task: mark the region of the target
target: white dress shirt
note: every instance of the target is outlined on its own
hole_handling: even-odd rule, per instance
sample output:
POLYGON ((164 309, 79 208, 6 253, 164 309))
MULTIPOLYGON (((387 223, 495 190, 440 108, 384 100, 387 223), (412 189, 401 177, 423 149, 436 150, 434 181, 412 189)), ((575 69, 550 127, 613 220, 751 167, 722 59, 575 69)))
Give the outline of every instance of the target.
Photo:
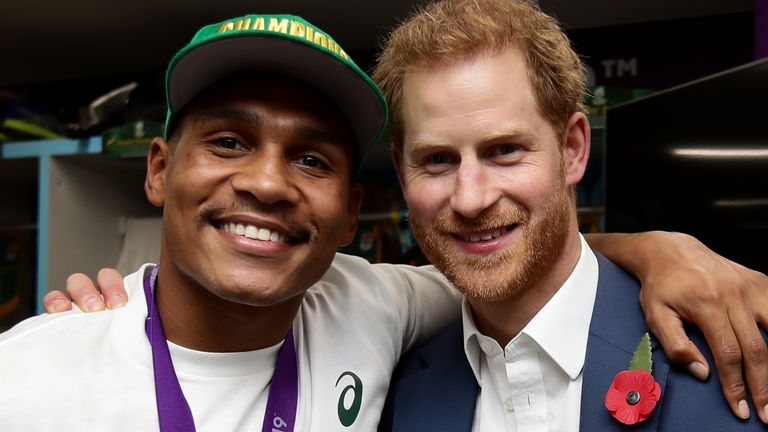
POLYGON ((523 432, 556 431, 578 431, 583 371, 589 328, 597 289, 598 267, 595 255, 580 235, 581 251, 579 260, 565 283, 523 329, 503 350, 495 340, 480 333, 475 324, 467 300, 462 305, 465 353, 480 387, 475 413, 473 431, 519 431, 523 432))

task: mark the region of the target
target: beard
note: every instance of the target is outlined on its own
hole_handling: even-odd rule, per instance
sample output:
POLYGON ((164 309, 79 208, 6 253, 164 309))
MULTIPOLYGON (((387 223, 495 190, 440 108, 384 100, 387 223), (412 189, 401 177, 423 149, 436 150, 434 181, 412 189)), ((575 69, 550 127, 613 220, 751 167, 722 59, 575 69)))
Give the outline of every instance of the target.
POLYGON ((562 252, 569 232, 569 220, 573 200, 563 183, 557 189, 548 205, 540 216, 532 218, 530 211, 518 203, 514 203, 488 211, 475 218, 466 218, 449 211, 442 212, 433 221, 422 221, 411 216, 410 221, 416 238, 428 259, 442 272, 455 287, 471 300, 494 303, 518 298, 543 278, 554 266, 562 252), (520 236, 513 245, 489 254, 468 254, 458 248, 456 233, 509 227, 523 231, 514 234, 520 236))

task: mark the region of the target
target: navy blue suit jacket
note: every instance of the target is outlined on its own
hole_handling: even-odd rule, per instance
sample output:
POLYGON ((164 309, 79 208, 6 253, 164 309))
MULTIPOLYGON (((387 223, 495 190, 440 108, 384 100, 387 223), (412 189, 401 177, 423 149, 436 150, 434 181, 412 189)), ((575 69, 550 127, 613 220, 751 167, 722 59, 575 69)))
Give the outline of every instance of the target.
MULTIPOLYGON (((626 370, 641 337, 648 329, 638 302, 639 285, 636 280, 596 252, 599 268, 597 295, 589 333, 583 377, 580 430, 586 432, 601 431, 715 431, 719 432, 765 430, 752 407, 752 416, 749 421, 740 421, 733 415, 723 397, 717 373, 712 373, 707 383, 701 383, 684 371, 672 367, 657 343, 653 340, 653 375, 662 388, 662 396, 650 418, 632 426, 624 426, 613 418, 604 406, 604 397, 616 373, 626 370)), ((406 355, 399 364, 394 374, 379 430, 403 432, 412 431, 471 432, 479 387, 464 352, 462 324, 459 320, 423 346, 406 355)), ((690 328, 688 333, 713 366, 714 361, 702 336, 697 330, 690 328)))

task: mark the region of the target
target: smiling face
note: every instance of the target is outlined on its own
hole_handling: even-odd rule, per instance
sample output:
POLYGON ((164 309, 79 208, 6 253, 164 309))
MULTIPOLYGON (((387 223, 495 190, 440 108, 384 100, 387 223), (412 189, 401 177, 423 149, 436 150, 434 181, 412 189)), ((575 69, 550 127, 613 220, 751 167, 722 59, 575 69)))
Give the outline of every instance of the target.
POLYGON ((247 75, 221 82, 208 89, 189 104, 169 144, 157 139, 151 148, 146 189, 151 202, 164 207, 161 265, 168 268, 178 281, 201 287, 224 300, 254 306, 271 306, 303 294, 328 268, 338 247, 353 240, 361 197, 359 188, 352 186, 353 155, 350 134, 344 122, 331 104, 311 89, 287 79, 261 75, 247 75))
POLYGON ((574 202, 570 190, 581 178, 588 154, 588 126, 582 113, 575 113, 562 137, 540 113, 528 77, 524 57, 518 49, 510 48, 498 54, 487 54, 463 61, 436 65, 409 71, 405 74, 403 93, 404 144, 402 154, 396 154, 414 231, 427 256, 470 300, 493 302, 518 298, 543 284, 554 290, 566 278, 578 258, 579 248, 574 202))

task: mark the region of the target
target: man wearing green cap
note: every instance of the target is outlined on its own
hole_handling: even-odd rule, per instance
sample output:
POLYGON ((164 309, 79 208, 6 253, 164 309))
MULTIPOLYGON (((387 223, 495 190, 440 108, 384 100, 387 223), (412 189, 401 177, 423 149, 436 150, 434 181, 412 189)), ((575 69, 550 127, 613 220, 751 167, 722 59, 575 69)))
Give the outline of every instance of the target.
POLYGON ((329 430, 349 426, 372 431, 378 420, 390 374, 399 355, 418 335, 434 331, 439 322, 410 313, 413 307, 431 314, 458 312, 456 301, 436 271, 426 272, 385 266, 373 267, 359 257, 334 257, 337 248, 353 240, 362 192, 352 181, 360 155, 379 137, 387 115, 381 92, 326 33, 295 16, 251 16, 203 28, 171 61, 167 74, 167 136, 153 140, 148 158, 145 188, 149 201, 163 208, 163 236, 158 266, 147 265, 125 279, 132 302, 124 308, 104 314, 42 316, 25 321, 0 337, 0 430, 157 430, 269 430, 329 430), (324 281, 308 291, 325 274, 324 281))
POLYGON ((375 430, 391 372, 401 353, 459 314, 457 297, 435 269, 369 264, 362 259, 336 254, 335 249, 353 239, 362 193, 352 179, 361 155, 379 137, 387 115, 380 91, 328 35, 297 16, 252 16, 204 27, 170 62, 166 83, 169 110, 165 139, 155 139, 149 152, 145 188, 149 201, 163 208, 163 235, 159 265, 146 265, 124 280, 132 301, 122 308, 99 314, 59 314, 31 318, 0 337, 0 430, 157 430, 268 430, 375 430))

